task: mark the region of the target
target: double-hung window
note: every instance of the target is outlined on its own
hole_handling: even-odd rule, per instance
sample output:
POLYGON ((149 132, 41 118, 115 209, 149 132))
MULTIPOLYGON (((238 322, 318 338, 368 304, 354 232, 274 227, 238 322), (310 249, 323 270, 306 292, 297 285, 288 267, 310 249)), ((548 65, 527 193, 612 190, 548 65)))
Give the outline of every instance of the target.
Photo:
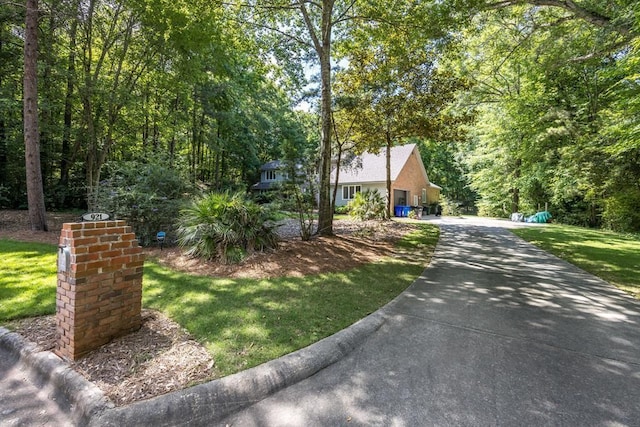
POLYGON ((266 171, 265 172, 265 181, 275 181, 276 179, 276 171, 274 170, 268 170, 266 171))
POLYGON ((352 200, 355 196, 355 194, 361 192, 361 186, 359 185, 344 185, 342 188, 342 199, 345 200, 352 200))

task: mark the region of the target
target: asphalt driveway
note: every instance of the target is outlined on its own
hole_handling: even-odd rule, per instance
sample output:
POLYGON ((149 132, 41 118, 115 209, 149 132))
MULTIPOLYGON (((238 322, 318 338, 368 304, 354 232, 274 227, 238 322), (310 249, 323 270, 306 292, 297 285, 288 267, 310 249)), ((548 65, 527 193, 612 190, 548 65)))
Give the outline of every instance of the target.
POLYGON ((604 282, 522 241, 503 228, 513 223, 444 218, 440 220, 441 238, 432 263, 409 289, 385 308, 386 322, 364 344, 345 358, 305 380, 281 391, 228 418, 222 425, 243 426, 378 425, 382 426, 475 425, 481 426, 550 425, 577 426, 640 426, 640 303, 604 282))

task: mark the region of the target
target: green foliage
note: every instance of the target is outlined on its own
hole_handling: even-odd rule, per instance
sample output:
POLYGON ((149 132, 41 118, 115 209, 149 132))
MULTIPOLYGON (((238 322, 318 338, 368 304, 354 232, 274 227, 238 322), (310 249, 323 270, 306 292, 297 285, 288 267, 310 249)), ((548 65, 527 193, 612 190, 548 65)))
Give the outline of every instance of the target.
POLYGON ((10 190, 6 187, 2 185, 0 185, 0 208, 5 208, 9 207, 9 201, 8 197, 9 193, 10 190))
MULTIPOLYGON (((614 27, 594 25, 590 20, 567 20, 562 17, 568 12, 556 8, 520 6, 480 13, 472 20, 463 38, 459 55, 448 65, 474 84, 460 99, 460 105, 472 110, 477 118, 477 125, 471 129, 472 138, 464 151, 472 188, 482 197, 478 204, 481 215, 504 216, 516 211, 531 214, 547 204, 556 221, 597 227, 605 224, 618 229, 637 230, 640 226, 633 209, 638 192, 630 189, 640 182, 638 163, 638 102, 637 66, 640 56, 637 44, 623 37, 614 27)), ((624 10, 629 5, 615 4, 605 14, 629 17, 624 10)))
POLYGON ((603 219, 604 225, 614 231, 629 232, 640 232, 640 188, 636 187, 629 187, 625 188, 606 199, 603 215, 603 219))
POLYGON ((97 210, 111 215, 113 219, 125 219, 135 232, 137 237, 143 246, 154 245, 157 233, 164 230, 167 234, 167 243, 175 242, 175 222, 180 211, 185 205, 193 190, 187 178, 176 169, 168 167, 166 159, 159 157, 140 161, 111 162, 108 166, 107 178, 101 182, 97 194, 97 210))
POLYGON ((449 216, 458 216, 462 214, 459 203, 455 201, 451 200, 447 197, 441 195, 440 199, 440 203, 442 211, 442 215, 449 216))
MULTIPOLYGON (((39 25, 40 51, 38 69, 42 168, 46 201, 49 208, 66 209, 71 207, 96 209, 95 197, 100 183, 111 172, 104 169, 107 162, 136 159, 152 153, 166 154, 169 165, 214 189, 245 189, 256 182, 259 164, 280 156, 280 144, 299 132, 305 138, 306 129, 299 124, 289 97, 280 84, 281 64, 261 60, 257 41, 260 36, 237 25, 237 16, 229 11, 229 5, 212 2, 135 0, 118 2, 93 1, 90 8, 80 2, 57 2, 42 10, 39 25)), ((18 30, 24 26, 24 6, 5 4, 0 12, 0 182, 7 190, 8 205, 13 208, 25 207, 25 163, 22 118, 22 32, 18 30)))
MULTIPOLYGON (((299 129, 293 128, 287 133, 288 137, 281 145, 283 157, 283 167, 288 179, 283 182, 278 191, 279 202, 289 206, 289 210, 296 213, 302 240, 309 241, 314 231, 317 187, 314 178, 316 174, 316 141, 308 137, 299 129)), ((301 114, 297 116, 304 122, 308 122, 308 116, 301 114)))
POLYGON ((340 215, 348 215, 350 212, 350 206, 348 205, 344 205, 342 206, 335 206, 334 211, 335 214, 340 215))
POLYGON ((307 188, 303 189, 300 184, 291 182, 284 185, 280 192, 280 197, 284 200, 292 207, 291 211, 296 213, 300 230, 300 236, 303 241, 308 241, 313 233, 314 227, 315 214, 314 210, 316 202, 312 192, 307 188))
POLYGON ((372 190, 368 189, 356 194, 353 200, 351 200, 348 204, 349 215, 352 217, 362 221, 377 219, 385 219, 386 207, 386 202, 385 197, 380 194, 377 190, 372 190))
POLYGON ((251 200, 242 193, 211 193, 195 201, 188 207, 182 210, 179 217, 178 238, 179 244, 186 249, 188 255, 208 259, 217 259, 224 263, 237 263, 256 250, 260 251, 277 247, 278 241, 275 231, 274 217, 266 205, 259 205, 251 200))
POLYGON ((427 172, 430 181, 442 187, 443 189, 441 194, 449 199, 469 208, 473 208, 477 196, 470 186, 470 182, 468 174, 469 171, 462 155, 460 155, 461 148, 457 142, 446 142, 430 140, 422 140, 418 141, 422 160, 427 172))

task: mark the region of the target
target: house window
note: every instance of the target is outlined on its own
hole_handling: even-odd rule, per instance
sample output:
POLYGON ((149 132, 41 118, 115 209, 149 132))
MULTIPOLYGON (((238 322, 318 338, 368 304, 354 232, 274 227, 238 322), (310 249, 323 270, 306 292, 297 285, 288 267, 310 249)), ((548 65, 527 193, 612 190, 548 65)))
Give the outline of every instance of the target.
POLYGON ((272 181, 276 180, 276 171, 274 170, 268 170, 266 171, 265 172, 265 181, 272 181))
POLYGON ((413 206, 418 206, 419 202, 419 198, 418 195, 414 195, 413 198, 413 206))
POLYGON ((427 198, 427 192, 426 188, 423 188, 422 191, 422 204, 425 205, 426 205, 428 201, 427 198))
POLYGON ((346 185, 342 187, 342 193, 343 191, 342 199, 345 200, 352 200, 355 196, 355 194, 361 192, 361 186, 359 185, 346 185))

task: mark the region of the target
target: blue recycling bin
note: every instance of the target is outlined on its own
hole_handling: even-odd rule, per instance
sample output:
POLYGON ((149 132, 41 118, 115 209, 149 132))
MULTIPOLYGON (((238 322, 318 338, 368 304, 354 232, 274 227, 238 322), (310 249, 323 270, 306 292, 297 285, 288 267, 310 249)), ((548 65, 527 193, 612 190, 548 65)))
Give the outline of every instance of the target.
POLYGON ((408 217, 410 212, 411 212, 412 208, 411 206, 400 205, 396 205, 394 208, 394 215, 397 217, 408 217))

